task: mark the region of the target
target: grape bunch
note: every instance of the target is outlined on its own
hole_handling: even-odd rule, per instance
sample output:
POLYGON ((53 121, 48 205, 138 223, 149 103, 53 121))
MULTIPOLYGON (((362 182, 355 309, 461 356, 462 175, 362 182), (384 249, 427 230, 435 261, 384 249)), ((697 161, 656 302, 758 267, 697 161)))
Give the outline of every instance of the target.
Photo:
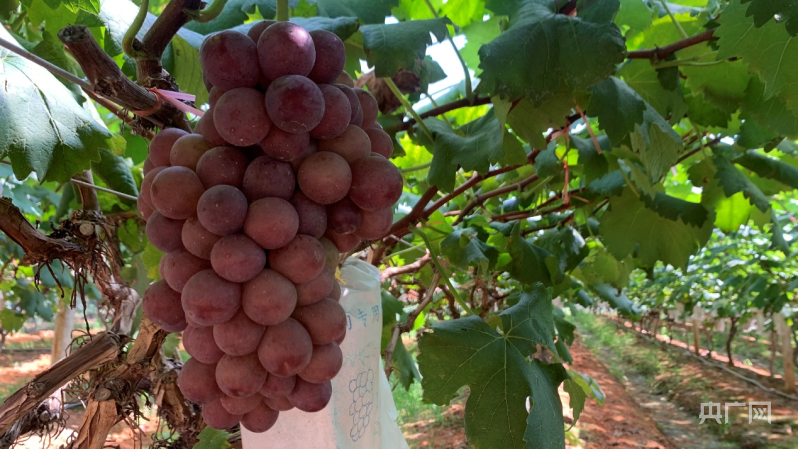
POLYGON ((381 239, 391 228, 393 206, 402 194, 402 174, 389 160, 393 141, 377 122, 378 104, 368 92, 353 87, 352 78, 343 71, 346 57, 343 41, 328 31, 309 31, 289 22, 262 21, 245 34, 226 30, 207 37, 199 54, 211 104, 192 134, 169 127, 153 137, 138 204, 150 242, 165 253, 159 267, 162 279, 151 285, 143 298, 144 313, 166 332, 183 332, 183 345, 191 357, 181 369, 177 382, 185 398, 202 405, 203 418, 209 426, 223 430, 239 423, 252 432, 263 432, 275 425, 279 412, 295 408, 311 413, 325 408, 332 395, 331 381, 344 363, 340 346, 346 332, 347 316, 339 303, 341 288, 335 277, 340 254, 352 251, 364 240, 381 239))

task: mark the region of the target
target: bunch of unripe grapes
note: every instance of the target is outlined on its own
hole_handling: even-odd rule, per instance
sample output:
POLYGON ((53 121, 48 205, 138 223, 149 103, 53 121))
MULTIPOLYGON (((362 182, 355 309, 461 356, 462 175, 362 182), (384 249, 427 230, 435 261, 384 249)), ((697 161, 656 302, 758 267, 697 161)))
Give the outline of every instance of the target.
POLYGON ((353 88, 352 79, 343 70, 346 58, 343 41, 328 31, 309 31, 289 22, 262 21, 245 34, 227 30, 207 37, 199 52, 211 105, 192 134, 170 127, 157 134, 151 142, 138 208, 147 221, 146 232, 153 245, 165 252, 160 265, 161 280, 149 286, 143 301, 144 314, 167 332, 183 332, 183 345, 191 357, 181 369, 177 382, 185 398, 202 405, 203 418, 209 426, 223 430, 239 423, 252 432, 263 432, 275 425, 279 412, 295 408, 311 413, 323 409, 332 397, 331 381, 343 365, 340 344, 346 334, 347 316, 339 303, 341 288, 335 276, 340 254, 352 251, 363 240, 379 239, 391 229, 393 206, 402 193, 402 174, 389 160, 393 142, 376 121, 379 105, 367 91, 353 88))

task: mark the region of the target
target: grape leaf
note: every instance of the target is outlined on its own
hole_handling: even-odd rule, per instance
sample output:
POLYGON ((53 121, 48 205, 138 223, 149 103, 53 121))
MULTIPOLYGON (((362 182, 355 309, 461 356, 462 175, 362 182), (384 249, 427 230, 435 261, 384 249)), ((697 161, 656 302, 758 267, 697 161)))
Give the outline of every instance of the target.
POLYGON ((547 145, 544 133, 549 129, 559 129, 567 125, 566 117, 570 114, 575 102, 578 102, 581 106, 586 107, 589 100, 585 94, 575 94, 567 92, 561 92, 537 105, 530 100, 522 99, 516 103, 507 116, 507 122, 515 133, 534 148, 543 150, 547 145))
POLYGON ((180 87, 180 91, 195 95, 195 105, 201 105, 208 102, 209 94, 205 86, 202 74, 202 69, 199 58, 199 50, 190 45, 186 40, 179 36, 175 36, 170 43, 171 50, 174 63, 171 67, 167 66, 165 67, 172 75, 180 87))
POLYGON ((416 61, 423 60, 426 52, 426 47, 432 43, 430 34, 434 35, 439 42, 448 36, 447 25, 451 25, 451 21, 446 18, 440 18, 390 24, 370 25, 365 25, 360 28, 363 38, 363 45, 369 65, 375 67, 375 76, 380 77, 393 76, 401 68, 415 72, 417 68, 416 61))
POLYGON ((587 393, 583 389, 574 379, 570 378, 564 381, 563 386, 564 391, 569 394, 569 405, 573 411, 573 415, 574 423, 578 422, 578 420, 584 408, 587 397, 587 393))
MULTIPOLYGON (((397 341, 392 358, 392 365, 403 387, 407 390, 414 381, 420 381, 421 377, 415 361, 400 337, 397 341)), ((394 326, 398 321, 404 321, 407 317, 403 310, 403 303, 384 290, 381 293, 381 302, 383 313, 383 324, 381 340, 381 352, 384 352, 392 336, 394 326)))
MULTIPOLYGON (((644 266, 651 267, 658 261, 678 267, 685 267, 691 255, 700 249, 708 240, 712 232, 714 217, 706 219, 701 227, 691 225, 680 219, 672 220, 647 206, 646 202, 641 200, 628 188, 620 197, 610 197, 610 208, 601 220, 600 229, 603 241, 610 252, 619 260, 635 252, 644 266)), ((648 200, 656 207, 664 207, 663 199, 648 200)), ((682 200, 672 199, 681 203, 684 208, 691 207, 691 203, 682 200)))
POLYGON ((614 20, 617 25, 622 28, 625 26, 629 28, 625 32, 626 39, 646 29, 652 25, 652 12, 648 7, 644 1, 638 0, 620 0, 620 9, 614 20))
POLYGON ((652 68, 649 62, 633 60, 624 65, 618 73, 628 85, 638 93, 642 99, 657 111, 663 117, 670 117, 670 123, 678 123, 688 110, 681 88, 678 83, 678 72, 676 73, 677 79, 677 87, 673 89, 665 89, 660 81, 657 71, 652 68))
POLYGON ((471 265, 483 268, 483 272, 494 267, 500 253, 498 249, 486 243, 480 239, 475 229, 471 228, 466 228, 462 229, 458 229, 446 236, 440 244, 440 250, 442 255, 449 259, 453 264, 462 268, 466 268, 471 265))
POLYGON ((433 324, 433 332, 424 334, 419 340, 419 362, 422 374, 424 398, 440 405, 447 404, 462 386, 469 385, 471 393, 466 403, 466 434, 469 442, 478 449, 499 448, 564 448, 564 437, 561 405, 557 395, 557 387, 568 375, 560 364, 545 365, 537 359, 531 363, 526 359, 540 344, 554 351, 554 328, 550 293, 539 284, 522 292, 516 305, 500 313, 502 333, 498 332, 477 315, 433 324), (527 397, 531 398, 532 409, 528 414, 526 408, 527 397))
POLYGON ((798 71, 798 44, 781 25, 774 22, 766 23, 757 29, 752 20, 746 16, 745 6, 738 0, 732 0, 719 18, 720 26, 714 34, 718 39, 718 59, 740 57, 748 65, 749 70, 757 72, 765 82, 764 100, 776 96, 781 96, 792 110, 798 110, 798 83, 796 83, 794 74, 798 71))
MULTIPOLYGON (((618 0, 611 0, 593 3, 580 10, 579 17, 570 17, 557 13, 555 0, 529 0, 523 4, 507 30, 479 50, 480 66, 483 72, 479 89, 484 92, 514 99, 526 97, 538 105, 560 91, 563 83, 572 91, 580 91, 614 73, 616 65, 624 60, 625 46, 620 31, 612 22, 596 22, 585 19, 583 15, 590 17, 591 11, 618 8, 618 0)), ((603 20, 607 14, 597 14, 603 20)))
MULTIPOLYGON (((255 9, 257 8, 262 17, 269 19, 274 17, 276 13, 276 0, 227 0, 222 11, 216 18, 204 23, 193 21, 188 22, 184 27, 192 31, 202 34, 208 34, 214 32, 232 28, 249 20, 250 15, 255 13, 255 9)), ((289 7, 294 7, 300 2, 297 0, 293 0, 289 2, 289 7)))
POLYGON ((230 436, 230 434, 224 430, 220 430, 214 429, 207 425, 200 433, 198 436, 198 442, 194 445, 193 449, 227 449, 231 446, 228 440, 230 436))
POLYGON ((752 171, 762 177, 774 179, 794 188, 798 189, 798 168, 779 160, 759 153, 755 150, 749 150, 732 161, 752 171))
POLYGON ((798 4, 793 0, 742 0, 743 5, 751 2, 746 11, 746 16, 753 16, 755 26, 761 27, 770 21, 774 19, 776 15, 780 16, 780 21, 785 23, 787 31, 793 36, 798 35, 798 4))
POLYGON ((553 254, 539 246, 528 242, 521 234, 521 226, 516 224, 507 244, 507 249, 512 259, 508 270, 511 275, 520 282, 528 284, 541 283, 548 286, 560 283, 564 275, 559 268, 559 263, 553 254))
POLYGON ((789 110, 784 102, 778 97, 773 97, 769 99, 764 99, 764 86, 758 77, 751 77, 742 106, 741 118, 747 121, 751 119, 755 120, 757 124, 772 132, 773 135, 787 136, 791 138, 798 138, 798 119, 793 111, 789 110))
POLYGON ((459 52, 468 66, 478 76, 482 71, 479 67, 479 50, 483 45, 499 36, 501 30, 499 25, 500 17, 494 16, 485 21, 476 22, 461 29, 467 39, 467 43, 459 52))
POLYGON ((147 269, 149 278, 155 281, 160 279, 159 268, 160 261, 164 254, 164 253, 155 247, 151 242, 148 241, 141 257, 145 267, 147 269))
POLYGON ((23 326, 28 316, 17 312, 11 309, 4 309, 0 311, 0 326, 6 331, 11 333, 19 331, 23 326))
POLYGON ((770 207, 770 199, 746 176, 724 157, 720 156, 715 156, 712 161, 717 169, 716 177, 726 196, 729 197, 741 191, 749 201, 763 212, 767 212, 770 207))
POLYGON ((600 298, 608 303, 621 314, 627 316, 637 316, 640 312, 639 308, 628 298, 622 290, 615 288, 608 284, 600 283, 595 283, 591 285, 592 288, 600 298))
MULTIPOLYGON (((92 163, 93 172, 97 174, 108 187, 116 191, 128 194, 134 197, 138 195, 137 185, 125 158, 116 155, 107 150, 103 149, 99 151, 101 158, 99 162, 92 163)), ((135 201, 124 199, 121 201, 132 204, 136 202, 135 201)))
MULTIPOLYGON (((594 180, 600 179, 609 172, 609 164, 606 157, 603 153, 599 154, 592 139, 589 138, 585 139, 573 136, 571 140, 579 155, 578 160, 578 164, 583 170, 585 181, 589 183, 594 180)), ((604 135, 600 135, 596 137, 603 152, 610 150, 610 146, 609 139, 604 135)))
POLYGON ((391 15, 391 8, 397 6, 399 2, 398 0, 311 0, 310 3, 316 3, 318 10, 318 14, 329 17, 356 17, 365 23, 370 24, 384 23, 385 17, 391 15))
MULTIPOLYGON (((108 149, 118 153, 124 150, 124 139, 114 134, 92 118, 90 114, 80 107, 69 90, 45 69, 3 48, 0 52, 0 83, 6 87, 0 91, 0 119, 6 131, 0 134, 0 158, 9 157, 16 177, 24 180, 31 172, 35 172, 41 180, 67 181, 73 174, 90 168, 91 162, 100 160, 100 149, 108 149)), ((0 30, 0 37, 13 43, 11 35, 4 28, 0 30)))

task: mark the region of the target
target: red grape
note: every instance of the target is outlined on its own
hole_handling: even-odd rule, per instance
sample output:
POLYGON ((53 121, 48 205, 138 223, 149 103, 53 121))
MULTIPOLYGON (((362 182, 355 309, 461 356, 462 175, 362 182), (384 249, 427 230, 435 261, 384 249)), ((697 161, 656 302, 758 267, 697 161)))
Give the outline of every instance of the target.
POLYGON ((221 237, 205 229, 196 217, 191 217, 184 222, 182 229, 181 236, 184 247, 192 254, 203 259, 210 260, 212 249, 215 244, 221 237))
POLYGON ((293 319, 288 318, 281 323, 267 328, 257 352, 261 364, 271 375, 284 376, 289 376, 299 373, 309 362, 311 358, 313 347, 310 336, 300 323, 293 319))
POLYGON ((221 238, 213 247, 210 261, 215 272, 224 279, 232 282, 243 283, 253 278, 261 272, 266 264, 266 253, 260 246, 244 234, 235 234, 221 238))
POLYGON ((145 228, 147 237, 152 244, 161 251, 167 252, 174 251, 182 247, 181 233, 182 233, 183 220, 175 220, 165 217, 159 211, 153 212, 148 220, 145 228))
POLYGON ((365 130, 365 131, 369 138, 371 143, 371 148, 372 154, 378 154, 388 159, 392 156, 393 150, 393 139, 386 132, 379 128, 372 127, 365 130))
POLYGON ((220 399, 216 401, 204 404, 202 408, 202 418, 209 427, 221 430, 228 429, 236 425, 244 416, 230 414, 223 406, 220 399))
POLYGON ((272 127, 269 133, 260 143, 264 153, 273 158, 281 161, 290 162, 301 156, 307 149, 310 143, 310 136, 308 132, 293 133, 287 132, 276 127, 272 127))
POLYGON ((288 399, 287 397, 280 397, 278 398, 264 398, 263 401, 266 404, 271 408, 278 411, 287 411, 293 409, 294 407, 288 399))
POLYGON ((152 183, 155 177, 162 171, 169 167, 165 166, 161 166, 159 167, 155 167, 146 174, 142 180, 141 184, 141 188, 139 197, 149 206, 154 209, 151 197, 151 189, 152 183))
POLYGON ((280 198, 286 200, 290 199, 294 191, 296 183, 295 176, 290 164, 275 160, 268 156, 260 156, 252 161, 247 168, 243 180, 241 189, 250 202, 263 198, 270 197, 280 198))
POLYGON ((228 144, 216 129, 214 117, 214 109, 212 106, 203 116, 200 120, 195 131, 200 134, 202 134, 211 147, 216 147, 226 145, 228 144))
POLYGON ((311 337, 312 342, 317 345, 326 344, 334 341, 345 331, 347 322, 346 313, 339 303, 329 297, 310 305, 297 307, 292 315, 293 318, 303 325, 311 337))
POLYGON ((210 232, 217 235, 228 235, 236 233, 243 227, 247 212, 247 199, 241 191, 229 185, 218 185, 208 189, 199 200, 197 207, 197 217, 202 226, 210 232))
POLYGON ((336 280, 333 285, 333 287, 331 291, 328 296, 332 299, 336 301, 340 301, 341 295, 341 288, 340 283, 336 280))
POLYGON ((245 171, 249 163, 248 158, 240 151, 234 147, 224 146, 220 146, 212 149, 205 153, 199 160, 197 164, 197 174, 205 187, 208 188, 219 185, 229 185, 237 188, 241 186, 244 176, 245 171))
POLYGON ((258 22, 257 22, 248 30, 247 35, 257 44, 260 36, 265 29, 278 22, 271 20, 263 20, 258 22))
POLYGON ((271 127, 271 121, 267 115, 264 100, 264 95, 254 88, 237 88, 225 92, 219 99, 214 108, 214 121, 218 132, 225 140, 237 146, 242 147, 253 145, 261 141, 268 134, 271 127))
POLYGON ((257 276, 244 285, 242 291, 242 308, 249 318, 257 323, 269 326, 278 324, 290 316, 294 309, 297 301, 296 289, 293 283, 282 275, 271 269, 265 269, 257 276))
POLYGON ((317 412, 325 408, 331 399, 332 391, 332 386, 330 381, 318 384, 306 382, 301 378, 297 380, 297 384, 294 390, 288 397, 289 401, 298 409, 307 412, 317 412))
POLYGON ((310 79, 319 84, 328 84, 336 81, 344 67, 346 62, 346 50, 343 42, 338 36, 331 32, 324 30, 314 30, 309 33, 313 41, 315 49, 315 62, 312 69, 308 75, 310 79))
POLYGON ((196 358, 191 358, 181 367, 177 380, 178 386, 185 397, 192 402, 199 404, 208 404, 221 398, 222 392, 217 386, 215 379, 216 364, 206 364, 199 362, 196 358))
POLYGON ((213 326, 213 333, 215 342, 224 353, 237 356, 242 356, 256 351, 264 333, 266 328, 250 319, 241 308, 229 321, 213 326))
POLYGON ((241 419, 241 426, 254 433, 260 433, 268 431, 276 422, 279 416, 279 412, 269 407, 265 402, 261 401, 259 405, 244 415, 241 419))
POLYGON ((155 168, 155 166, 151 159, 147 157, 144 162, 142 170, 144 176, 146 176, 149 172, 150 171, 155 168))
POLYGON ((294 133, 308 132, 317 126, 321 121, 324 114, 324 96, 318 86, 306 77, 297 75, 289 75, 278 78, 270 84, 265 96, 265 104, 268 114, 275 126, 287 132, 294 133))
POLYGON ((184 330, 187 325, 181 302, 181 294, 170 288, 168 284, 163 280, 159 280, 148 287, 144 295, 142 302, 142 307, 145 315, 154 323, 168 332, 178 332, 184 330))
POLYGON ((226 30, 209 35, 203 42, 200 48, 200 60, 204 75, 213 86, 225 90, 243 87, 254 87, 260 79, 260 73, 258 61, 258 50, 256 45, 247 35, 231 30, 226 30))
POLYGON ((337 84, 341 84, 351 88, 354 88, 355 86, 353 78, 346 71, 342 71, 337 77, 334 83, 337 84))
POLYGON ((147 221, 155 210, 153 207, 146 203, 142 192, 137 199, 137 209, 141 217, 146 221, 147 221))
POLYGON ((186 282, 198 272, 211 267, 211 265, 207 260, 200 258, 181 248, 175 251, 165 254, 162 259, 163 263, 163 277, 170 287, 177 292, 182 292, 186 282))
POLYGON ((282 377, 273 374, 269 374, 266 381, 260 391, 261 395, 268 398, 274 398, 285 397, 292 392, 296 382, 296 375, 282 377))
POLYGON ((302 306, 309 305, 321 300, 330 294, 333 288, 333 284, 337 283, 332 272, 325 268, 319 275, 310 281, 305 283, 296 285, 297 297, 297 305, 302 306))
POLYGON ((260 199, 250 204, 243 230, 245 234, 251 238, 263 248, 268 249, 274 249, 284 246, 295 237, 299 226, 299 218, 293 206, 287 201, 279 198, 270 197, 260 199))
POLYGON ((328 229, 324 236, 326 237, 334 243, 340 253, 348 253, 354 250, 358 246, 360 242, 360 238, 356 235, 354 233, 350 234, 339 234, 335 233, 328 229))
POLYGON ((344 132, 335 138, 319 141, 318 145, 320 151, 329 151, 337 154, 344 158, 350 165, 357 161, 369 156, 371 153, 371 143, 368 136, 365 131, 358 127, 353 125, 349 125, 344 132))
POLYGON ((327 84, 318 85, 324 97, 324 114, 319 124, 310 131, 310 136, 316 139, 331 139, 342 134, 348 127, 351 116, 351 107, 347 97, 341 90, 334 86, 327 84))
POLYGON ((328 228, 333 232, 337 234, 351 234, 360 227, 362 220, 361 210, 347 197, 340 201, 327 206, 328 224, 328 228))
POLYGON ((371 127, 376 121, 379 108, 376 100, 372 94, 360 88, 354 88, 356 94, 357 94, 363 113, 363 120, 361 126, 365 129, 371 127))
POLYGON ((312 200, 320 204, 331 204, 341 200, 346 196, 351 186, 352 172, 346 160, 337 154, 329 152, 318 152, 307 157, 300 167, 297 176, 298 183, 303 193, 312 200))
POLYGON ((238 397, 243 397, 255 394, 259 391, 266 379, 267 373, 261 365, 256 354, 252 353, 244 356, 232 356, 228 354, 224 355, 217 365, 216 370, 216 380, 219 387, 222 391, 229 396, 238 397))
POLYGON ((209 92, 209 96, 208 103, 211 108, 214 108, 218 100, 225 92, 225 91, 217 87, 213 87, 209 92))
POLYGON ((353 202, 363 209, 373 211, 386 208, 394 205, 402 195, 403 179, 401 173, 392 163, 383 157, 374 155, 360 160, 352 165, 352 180, 349 195, 353 202))
POLYGON ((262 403, 262 396, 256 393, 252 395, 243 397, 233 397, 225 395, 220 399, 222 405, 231 415, 243 415, 251 411, 262 403))
POLYGON ((150 191, 153 205, 160 213, 169 218, 183 220, 195 215, 197 207, 197 203, 205 190, 201 181, 194 171, 187 167, 169 167, 161 171, 154 179, 150 191))
POLYGON ((319 204, 311 200, 303 193, 298 189, 290 199, 290 202, 295 209, 299 219, 299 225, 297 233, 308 235, 318 238, 322 236, 327 226, 327 214, 325 206, 319 204))
POLYGON ((273 24, 264 30, 258 39, 257 46, 258 57, 262 73, 269 80, 275 80, 280 77, 288 75, 300 75, 305 76, 310 73, 314 65, 316 54, 312 38, 306 30, 295 24, 288 22, 281 22, 273 24))
POLYGON ((318 152, 318 145, 316 139, 311 139, 309 145, 299 154, 295 158, 289 162, 294 172, 298 172, 299 168, 306 158, 312 154, 318 152))
POLYGON ((365 240, 376 240, 382 238, 390 231, 393 221, 393 207, 389 207, 373 211, 361 210, 362 221, 359 227, 354 234, 365 240))
POLYGON ((333 342, 323 345, 314 345, 313 352, 310 363, 297 375, 302 379, 308 382, 319 384, 328 381, 334 378, 341 369, 343 362, 343 357, 341 349, 337 343, 333 342))
POLYGON ((334 84, 334 86, 340 89, 347 97, 350 103, 350 124, 357 126, 361 126, 362 122, 363 111, 356 93, 351 87, 341 84, 334 84))
POLYGON ((172 166, 181 166, 186 167, 192 170, 196 169, 197 162, 204 153, 210 150, 210 146, 201 134, 188 134, 179 138, 174 144, 170 153, 170 162, 172 166))
POLYGON ((205 327, 195 327, 190 325, 183 331, 182 342, 185 350, 193 358, 200 362, 208 364, 216 364, 224 354, 215 341, 213 334, 213 327, 209 326, 205 327))
POLYGON ((326 237, 322 237, 318 239, 322 245, 324 249, 325 263, 325 268, 334 273, 338 265, 340 253, 336 245, 333 241, 326 237))
POLYGON ((211 268, 199 272, 190 279, 183 288, 182 297, 183 309, 190 320, 202 326, 210 326, 226 322, 235 315, 241 305, 241 288, 240 284, 230 282, 220 278, 211 268))
POLYGON ((155 167, 170 165, 170 153, 173 145, 179 138, 189 133, 179 128, 166 128, 155 135, 152 139, 149 146, 149 158, 155 167))
POLYGON ((294 239, 284 246, 269 252, 269 263, 272 269, 285 276, 293 282, 297 284, 307 282, 319 275, 324 268, 324 249, 320 242, 315 238, 307 235, 297 235, 294 239))

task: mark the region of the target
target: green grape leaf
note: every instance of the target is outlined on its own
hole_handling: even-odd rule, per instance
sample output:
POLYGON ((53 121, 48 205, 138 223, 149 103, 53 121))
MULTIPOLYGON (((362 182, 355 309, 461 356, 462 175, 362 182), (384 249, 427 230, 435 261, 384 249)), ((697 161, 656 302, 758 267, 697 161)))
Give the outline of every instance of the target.
POLYGON ((748 150, 742 155, 734 159, 733 162, 742 166, 762 177, 776 180, 793 188, 798 189, 798 167, 793 166, 782 161, 759 153, 755 150, 748 150))
POLYGON ((11 333, 19 331, 23 326, 26 320, 27 316, 23 314, 16 312, 11 309, 4 309, 0 311, 0 326, 6 331, 11 333))
POLYGON ((751 3, 746 11, 746 16, 753 16, 755 26, 761 27, 770 21, 774 19, 776 15, 780 16, 780 21, 785 23, 787 31, 793 36, 798 35, 798 5, 795 1, 789 0, 742 0, 743 4, 751 3))
POLYGON ((648 7, 645 2, 638 0, 620 0, 620 9, 614 20, 617 25, 622 29, 627 26, 628 28, 624 35, 628 38, 640 32, 645 30, 652 25, 652 12, 648 7))
POLYGON ((560 229, 546 231, 535 240, 535 244, 539 246, 557 257, 559 264, 559 269, 563 272, 568 272, 572 270, 588 255, 590 251, 586 245, 584 240, 577 230, 570 226, 566 226, 560 229))
POLYGON ((684 116, 688 109, 683 96, 681 88, 678 82, 678 71, 674 73, 677 85, 675 89, 665 89, 660 82, 657 71, 652 68, 649 62, 633 60, 625 64, 618 73, 628 85, 638 93, 642 99, 658 112, 663 117, 670 117, 669 123, 676 123, 684 116))
POLYGON ((615 288, 608 284, 600 283, 594 283, 591 287, 601 299, 608 303, 621 314, 625 316, 637 316, 640 312, 639 308, 630 300, 622 290, 615 288))
MULTIPOLYGON (((42 34, 42 40, 31 49, 32 53, 73 74, 78 73, 79 66, 71 59, 67 56, 64 45, 55 37, 50 33, 45 30, 42 34)), ((72 82, 65 79, 59 76, 55 77, 66 86, 72 93, 76 101, 81 105, 85 100, 81 88, 72 82)))
POLYGON ((432 118, 423 121, 434 136, 433 158, 428 177, 429 182, 438 186, 441 190, 450 191, 454 188, 455 174, 459 164, 463 170, 470 171, 475 170, 483 174, 489 171, 491 164, 500 162, 515 150, 519 149, 522 145, 513 137, 505 132, 492 109, 476 120, 468 123, 454 131, 444 121, 432 118))
POLYGON ((478 76, 482 71, 479 67, 479 49, 485 44, 498 37, 501 32, 499 24, 500 20, 498 16, 494 16, 487 20, 476 22, 461 29, 467 39, 467 43, 459 52, 468 66, 478 76))
POLYGON ((160 280, 159 267, 160 261, 164 254, 164 253, 155 247, 151 242, 147 241, 146 247, 145 247, 141 257, 145 267, 148 272, 148 277, 154 281, 160 280))
MULTIPOLYGON (((126 161, 123 157, 115 155, 109 151, 104 149, 100 151, 101 160, 92 164, 92 169, 110 189, 136 197, 138 193, 136 182, 126 161)), ((135 201, 122 198, 122 202, 133 205, 135 201)))
POLYGON ((647 196, 641 197, 647 207, 656 212, 663 217, 672 220, 681 220, 691 226, 700 227, 704 226, 709 217, 709 212, 705 207, 700 204, 689 202, 657 191, 654 197, 647 196))
POLYGON ((418 70, 416 62, 424 59, 427 46, 432 44, 430 34, 434 35, 439 42, 448 36, 447 25, 451 25, 451 21, 445 18, 387 24, 365 25, 360 28, 363 38, 363 45, 369 65, 375 67, 375 76, 380 77, 393 76, 400 69, 414 71, 418 70))
POLYGON ((512 233, 508 240, 507 249, 511 257, 511 263, 508 269, 509 273, 517 280, 523 283, 529 284, 540 283, 549 286, 560 283, 563 277, 562 270, 551 271, 552 267, 558 267, 559 265, 554 255, 548 251, 537 245, 528 242, 521 234, 520 225, 516 225, 513 229, 512 233), (554 263, 547 263, 547 260, 554 263))
POLYGON ((624 41, 618 28, 606 19, 605 11, 619 8, 618 0, 595 2, 580 9, 578 18, 557 13, 557 2, 553 0, 530 0, 523 4, 508 29, 491 42, 482 46, 479 51, 482 73, 479 89, 490 94, 514 99, 525 97, 537 105, 561 91, 562 83, 571 91, 580 91, 614 73, 616 65, 623 61, 625 53, 624 41), (602 14, 590 14, 598 10, 602 14))
POLYGON ((770 207, 770 199, 744 174, 725 158, 721 156, 715 156, 712 161, 717 169, 716 177, 726 196, 729 197, 741 191, 751 204, 759 208, 762 212, 766 212, 770 207))
POLYGON ((180 87, 181 91, 195 95, 195 105, 201 105, 208 102, 209 94, 203 81, 202 70, 199 57, 199 49, 192 46, 184 39, 179 36, 175 36, 170 44, 174 63, 168 69, 180 87))
POLYGON ((557 146, 553 141, 547 149, 540 152, 535 160, 535 170, 539 178, 545 178, 551 176, 555 176, 563 171, 563 163, 558 157, 556 152, 557 146))
POLYGON ((599 178, 592 181, 587 184, 588 191, 604 196, 613 196, 620 195, 626 185, 626 180, 620 170, 615 170, 599 178))
MULTIPOLYGON (((193 21, 189 21, 184 27, 192 31, 205 35, 214 32, 232 28, 242 24, 248 20, 251 14, 255 14, 256 6, 262 17, 267 18, 273 18, 276 13, 276 0, 227 0, 222 11, 216 18, 204 23, 193 21)), ((290 2, 295 6, 299 1, 294 0, 290 2)))
MULTIPOLYGON (((0 118, 5 130, 0 136, 0 158, 9 157, 16 177, 24 180, 31 172, 35 172, 41 180, 67 181, 74 174, 90 168, 91 162, 100 160, 100 148, 120 152, 124 150, 124 139, 110 132, 103 124, 98 122, 76 102, 72 93, 47 70, 3 48, 0 52, 0 82, 5 88, 0 91, 0 118)), ((11 35, 4 28, 0 30, 0 37, 13 43, 11 35)))
POLYGON ((198 436, 198 442, 194 445, 193 449, 226 449, 232 447, 228 440, 230 438, 230 434, 224 430, 220 430, 214 429, 207 425, 200 433, 198 436))
POLYGON ((588 100, 586 95, 561 92, 553 96, 536 106, 532 101, 521 99, 512 109, 507 116, 507 122, 513 131, 532 147, 538 149, 546 148, 546 141, 544 134, 549 128, 558 129, 567 125, 567 118, 570 114, 576 100, 583 106, 587 105, 588 100))
MULTIPOLYGON (((609 172, 609 163, 603 153, 599 154, 596 148, 595 144, 591 138, 584 139, 573 136, 571 140, 579 155, 578 164, 583 170, 585 181, 589 183, 594 180, 600 179, 609 172)), ((604 135, 598 135, 597 139, 602 152, 610 151, 611 147, 608 138, 604 135)))
POLYGON ((338 17, 356 17, 366 24, 381 24, 385 22, 385 17, 391 15, 391 8, 398 6, 400 0, 311 0, 316 4, 319 15, 335 18, 338 17))
POLYGON ((764 85, 758 77, 751 77, 742 106, 741 118, 746 120, 746 123, 752 119, 756 121, 758 125, 769 131, 768 135, 774 136, 775 135, 787 136, 791 138, 798 138, 798 119, 793 111, 787 109, 787 105, 778 97, 764 98, 764 85))
POLYGON ((776 96, 781 96, 791 110, 798 110, 798 87, 794 75, 798 69, 798 46, 794 45, 793 39, 783 26, 775 22, 768 22, 757 28, 752 20, 746 16, 746 7, 737 0, 732 0, 718 20, 721 24, 715 33, 719 45, 718 59, 726 59, 739 56, 748 65, 749 70, 757 72, 764 81, 764 100, 776 96), (761 45, 764 41, 768 45, 761 45))
POLYGON ((563 390, 569 394, 569 405, 573 411, 574 424, 577 422, 584 408, 585 403, 587 399, 587 395, 583 388, 575 381, 569 378, 563 382, 563 390))
POLYGON ((466 437, 477 449, 542 447, 551 448, 565 448, 561 405, 557 395, 557 387, 568 376, 560 364, 546 365, 535 359, 531 364, 527 358, 534 353, 539 343, 554 351, 554 328, 550 293, 539 284, 520 293, 520 300, 516 305, 500 313, 502 333, 498 332, 477 315, 436 323, 432 332, 423 334, 419 340, 419 364, 423 378, 424 398, 440 405, 447 404, 462 386, 469 385, 471 393, 466 403, 466 437), (526 400, 531 397, 531 412, 526 412, 526 400))
POLYGON ((481 240, 474 228, 458 229, 446 236, 440 244, 440 250, 442 255, 449 259, 453 264, 462 268, 466 268, 471 265, 481 267, 485 270, 492 269, 496 264, 499 254, 499 250, 481 240))
MULTIPOLYGON (((653 199, 648 198, 643 202, 628 188, 620 197, 610 197, 610 208, 601 219, 600 229, 603 241, 610 252, 619 260, 635 252, 644 266, 651 267, 658 261, 678 267, 686 267, 689 257, 700 249, 708 240, 712 232, 714 217, 705 219, 702 226, 694 226, 680 219, 671 219, 662 215, 674 209, 668 202, 680 203, 685 208, 694 208, 693 203, 675 199, 662 199, 659 195, 653 199), (660 211, 652 209, 649 204, 660 211)), ((681 217, 695 220, 695 211, 681 217)))

